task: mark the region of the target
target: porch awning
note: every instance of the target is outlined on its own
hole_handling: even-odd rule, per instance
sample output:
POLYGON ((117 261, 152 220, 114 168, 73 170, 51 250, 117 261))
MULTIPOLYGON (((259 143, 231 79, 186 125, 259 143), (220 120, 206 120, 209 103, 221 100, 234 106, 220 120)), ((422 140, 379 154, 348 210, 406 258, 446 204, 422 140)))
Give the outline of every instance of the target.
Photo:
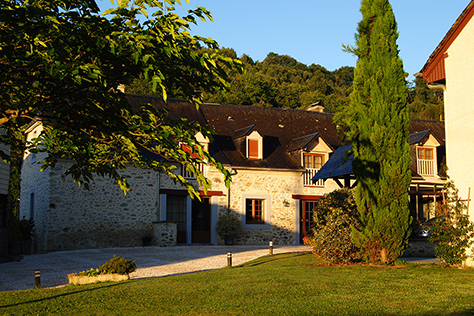
POLYGON ((352 163, 354 156, 352 153, 349 157, 348 154, 351 149, 352 149, 352 145, 349 145, 338 148, 334 153, 329 159, 316 174, 312 179, 312 181, 316 181, 321 179, 325 180, 330 178, 332 179, 339 178, 343 178, 349 176, 353 174, 352 163))

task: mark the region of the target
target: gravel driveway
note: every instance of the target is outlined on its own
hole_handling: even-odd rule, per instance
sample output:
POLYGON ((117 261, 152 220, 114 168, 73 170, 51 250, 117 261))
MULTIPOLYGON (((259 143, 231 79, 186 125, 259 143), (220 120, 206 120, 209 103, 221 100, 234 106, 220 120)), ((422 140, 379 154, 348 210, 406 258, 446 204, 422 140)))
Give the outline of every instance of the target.
MULTIPOLYGON (((45 254, 39 254, 27 255, 19 262, 0 263, 0 291, 10 291, 31 289, 35 286, 34 270, 40 270, 42 287, 46 288, 60 286, 68 284, 67 274, 97 268, 115 255, 134 261, 138 269, 130 275, 131 279, 165 276, 217 269, 227 266, 227 251, 232 252, 232 262, 234 266, 265 255, 269 254, 269 246, 207 246, 148 247, 122 248, 91 249, 87 250, 53 252, 45 254)), ((310 250, 305 246, 274 246, 274 254, 293 252, 305 252, 310 250)))

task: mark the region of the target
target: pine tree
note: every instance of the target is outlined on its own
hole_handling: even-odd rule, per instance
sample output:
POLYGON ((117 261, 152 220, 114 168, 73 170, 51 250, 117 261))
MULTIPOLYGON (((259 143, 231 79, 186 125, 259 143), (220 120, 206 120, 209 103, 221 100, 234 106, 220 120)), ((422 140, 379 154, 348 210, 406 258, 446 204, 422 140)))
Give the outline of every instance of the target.
POLYGON ((355 47, 346 47, 347 51, 354 53, 358 58, 354 76, 354 83, 349 106, 335 119, 346 128, 346 137, 352 142, 354 155, 353 169, 358 182, 356 190, 356 200, 363 228, 360 230, 352 229, 352 238, 355 244, 360 247, 364 258, 369 261, 391 262, 399 257, 405 249, 410 231, 411 218, 409 210, 408 193, 411 177, 410 171, 409 122, 405 76, 402 60, 398 57, 398 48, 396 42, 398 35, 396 21, 389 0, 362 0, 361 7, 362 19, 359 23, 355 47))

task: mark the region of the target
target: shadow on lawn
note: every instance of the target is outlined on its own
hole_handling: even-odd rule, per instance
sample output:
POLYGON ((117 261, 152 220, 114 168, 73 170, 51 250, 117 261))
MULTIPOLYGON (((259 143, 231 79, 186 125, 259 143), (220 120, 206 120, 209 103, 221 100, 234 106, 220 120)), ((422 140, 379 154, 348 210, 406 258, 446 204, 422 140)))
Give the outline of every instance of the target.
POLYGON ((120 285, 121 284, 117 283, 115 284, 111 284, 105 285, 91 289, 83 289, 53 296, 29 301, 22 302, 14 304, 6 305, 0 305, 0 308, 14 307, 26 304, 40 302, 61 297, 65 297, 74 294, 85 292, 93 291, 101 289, 108 288, 120 285))
MULTIPOLYGON (((269 256, 271 255, 264 256, 246 263, 241 264, 237 267, 252 267, 257 266, 268 263, 282 260, 287 259, 287 256, 283 256, 281 255, 286 255, 290 253, 285 253, 287 254, 281 254, 275 255, 269 256)), ((293 257, 299 257, 305 255, 306 255, 310 252, 299 252, 293 257)), ((291 253, 292 255, 296 253, 291 253)))
MULTIPOLYGON (((444 316, 459 316, 470 315, 474 315, 474 308, 469 308, 462 311, 458 311, 450 313, 443 313, 444 316)), ((431 312, 429 313, 420 314, 419 316, 431 316, 434 314, 431 312)))

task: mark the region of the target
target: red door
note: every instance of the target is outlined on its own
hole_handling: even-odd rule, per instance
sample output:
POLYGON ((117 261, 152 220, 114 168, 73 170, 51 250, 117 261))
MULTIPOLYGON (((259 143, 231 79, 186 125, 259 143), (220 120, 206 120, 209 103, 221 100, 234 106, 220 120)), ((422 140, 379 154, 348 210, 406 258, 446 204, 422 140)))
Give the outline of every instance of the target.
POLYGON ((302 204, 300 215, 300 242, 303 242, 303 238, 309 233, 311 232, 311 228, 313 223, 313 215, 314 209, 317 205, 317 201, 311 200, 304 200, 300 203, 302 204))

